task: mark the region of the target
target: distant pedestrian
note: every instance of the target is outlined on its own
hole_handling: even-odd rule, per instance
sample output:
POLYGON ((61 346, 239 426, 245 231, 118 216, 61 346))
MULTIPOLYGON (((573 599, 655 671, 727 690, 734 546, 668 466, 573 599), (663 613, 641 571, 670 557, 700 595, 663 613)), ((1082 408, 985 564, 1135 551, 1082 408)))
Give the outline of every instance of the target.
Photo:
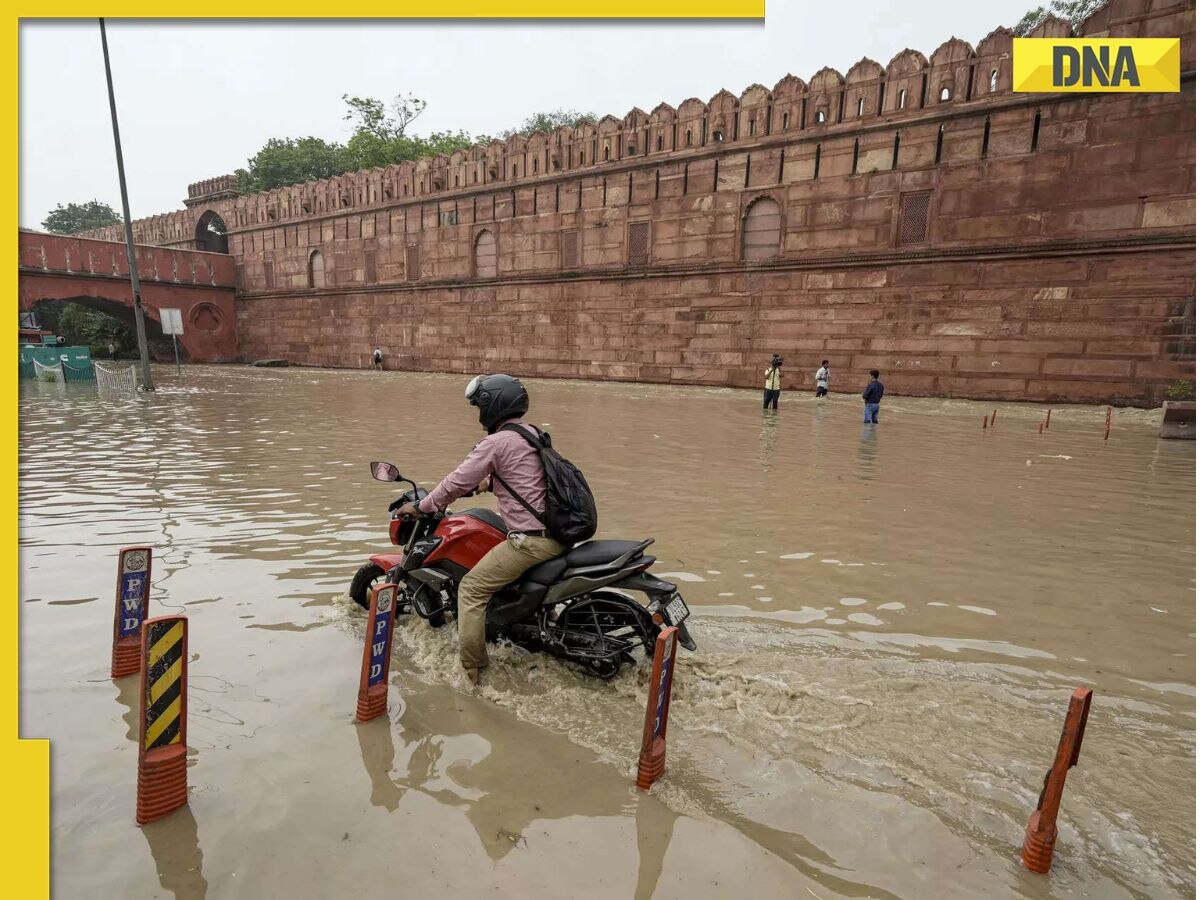
POLYGON ((880 372, 873 368, 869 373, 871 379, 862 394, 864 401, 864 424, 877 424, 878 420, 880 402, 884 394, 884 387, 879 379, 880 372))
POLYGON ((778 402, 781 390, 781 369, 784 359, 778 354, 774 354, 771 360, 770 367, 764 371, 765 381, 763 399, 763 408, 765 411, 769 407, 778 410, 778 402))
POLYGON ((829 373, 829 360, 823 360, 820 367, 816 373, 816 397, 821 398, 827 396, 828 392, 829 373))
POLYGON ((378 370, 383 370, 383 350, 378 346, 373 353, 373 367, 378 370))

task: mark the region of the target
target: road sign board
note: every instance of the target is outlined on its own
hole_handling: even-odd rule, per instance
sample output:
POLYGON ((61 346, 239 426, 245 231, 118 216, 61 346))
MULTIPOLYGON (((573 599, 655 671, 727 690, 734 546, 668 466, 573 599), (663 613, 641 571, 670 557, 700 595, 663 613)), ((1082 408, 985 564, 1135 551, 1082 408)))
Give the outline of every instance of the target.
POLYGON ((163 334, 181 335, 184 333, 182 313, 180 309, 168 308, 160 308, 160 321, 163 334))

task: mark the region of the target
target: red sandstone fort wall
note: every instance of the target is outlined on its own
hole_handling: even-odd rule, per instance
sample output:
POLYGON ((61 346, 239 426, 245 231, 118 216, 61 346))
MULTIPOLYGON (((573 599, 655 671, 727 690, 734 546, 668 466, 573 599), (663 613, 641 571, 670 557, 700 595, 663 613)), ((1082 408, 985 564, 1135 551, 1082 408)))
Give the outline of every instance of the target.
MULTIPOLYGON (((1000 28, 974 47, 952 38, 930 55, 904 50, 886 66, 862 59, 846 75, 824 68, 806 82, 788 75, 776 85, 607 118, 594 125, 495 142, 455 154, 242 197, 227 176, 191 186, 187 210, 135 223, 137 239, 190 247, 200 217, 213 210, 225 220, 239 275, 239 341, 246 357, 283 356, 296 363, 357 366, 381 343, 394 367, 473 372, 499 367, 525 374, 752 385, 770 352, 786 352, 792 369, 808 372, 826 357, 841 371, 880 367, 897 393, 1155 403, 1170 382, 1193 373, 1195 279, 1194 2, 1116 0, 1084 23, 1083 35, 1183 36, 1184 91, 1177 95, 1032 95, 1011 93, 1011 33, 1000 28)), ((1050 18, 1039 34, 1067 35, 1070 26, 1050 18)))

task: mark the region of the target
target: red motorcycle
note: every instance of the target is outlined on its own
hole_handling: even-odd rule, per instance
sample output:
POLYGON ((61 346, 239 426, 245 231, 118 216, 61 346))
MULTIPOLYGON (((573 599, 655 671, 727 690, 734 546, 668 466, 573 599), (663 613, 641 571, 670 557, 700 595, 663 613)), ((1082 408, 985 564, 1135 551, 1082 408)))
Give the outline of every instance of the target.
MULTIPOLYGON (((562 555, 531 568, 518 580, 495 594, 487 607, 488 640, 506 639, 523 647, 576 663, 595 676, 611 679, 626 663, 634 663, 637 649, 650 656, 661 628, 677 626, 679 643, 692 652, 696 647, 684 623, 690 613, 675 585, 655 578, 647 572, 656 559, 643 553, 654 539, 639 541, 595 540, 582 543, 562 555), (644 605, 622 591, 645 593, 649 603, 644 605)), ((435 627, 443 626, 447 614, 456 615, 458 585, 465 574, 492 548, 507 538, 507 529, 498 514, 484 507, 460 512, 400 516, 395 510, 404 502, 417 502, 428 494, 389 463, 373 462, 370 469, 375 480, 404 483, 412 486, 392 506, 389 534, 392 544, 403 548, 401 552, 377 554, 354 575, 349 595, 358 605, 368 608, 372 588, 383 579, 398 585, 396 613, 414 612, 435 627)))

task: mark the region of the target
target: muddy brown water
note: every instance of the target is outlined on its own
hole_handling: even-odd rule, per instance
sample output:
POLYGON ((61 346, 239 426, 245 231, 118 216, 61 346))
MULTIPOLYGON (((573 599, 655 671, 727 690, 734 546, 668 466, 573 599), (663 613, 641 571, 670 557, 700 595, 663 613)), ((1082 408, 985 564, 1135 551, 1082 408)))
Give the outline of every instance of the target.
POLYGON ((352 723, 365 618, 343 595, 358 564, 385 546, 390 487, 371 481, 366 462, 383 458, 430 486, 479 438, 460 376, 190 366, 179 379, 166 367, 153 397, 99 398, 93 385, 24 384, 20 398, 21 734, 52 739, 52 879, 56 897, 495 897, 1178 897, 1195 895, 1195 443, 1157 440, 1157 412, 1118 409, 1106 444, 1103 407, 1055 409, 1048 433, 1037 434, 1045 407, 887 397, 878 428, 863 428, 858 397, 785 394, 778 414, 764 413, 750 391, 532 381, 533 414, 587 474, 601 503, 602 537, 655 538, 656 572, 677 582, 692 607, 697 653, 680 658, 666 776, 648 796, 632 788, 648 673, 644 665, 607 684, 512 647, 496 649, 485 688, 475 693, 458 674, 453 632, 404 621, 395 638, 389 717, 361 727, 352 723), (144 542, 156 549, 151 613, 190 617, 190 806, 141 830, 134 823, 136 679, 108 679, 116 548, 144 542), (1053 870, 1047 878, 1025 872, 1017 856, 1073 687, 1096 689, 1081 760, 1068 779, 1053 870))

